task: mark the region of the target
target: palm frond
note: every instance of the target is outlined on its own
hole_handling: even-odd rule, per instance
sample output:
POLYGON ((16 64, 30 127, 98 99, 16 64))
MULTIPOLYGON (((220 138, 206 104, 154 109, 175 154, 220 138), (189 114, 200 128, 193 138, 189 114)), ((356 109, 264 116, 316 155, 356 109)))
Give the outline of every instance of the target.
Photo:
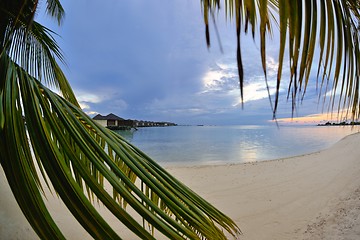
MULTIPOLYGON (((65 98, 73 103, 78 105, 77 101, 71 88, 65 76, 57 62, 57 59, 64 62, 62 53, 58 45, 53 36, 55 33, 49 29, 34 21, 29 22, 25 16, 28 15, 26 11, 7 9, 1 7, 0 11, 4 14, 7 21, 7 26, 4 27, 5 30, 2 37, 3 44, 1 48, 1 54, 6 54, 12 58, 13 60, 34 77, 45 83, 58 89, 65 98)), ((61 8, 55 3, 59 1, 49 1, 52 11, 57 11, 53 8, 61 8)), ((59 19, 63 17, 60 13, 54 13, 55 15, 60 14, 59 19)), ((23 9, 28 9, 33 5, 31 5, 23 9)), ((24 1, 24 3, 33 2, 31 1, 24 1)))
POLYGON ((0 89, 1 104, 0 105, 0 118, 2 123, 0 127, 0 157, 1 165, 7 177, 8 182, 14 194, 19 205, 25 216, 32 225, 38 236, 44 239, 48 238, 55 239, 65 239, 51 217, 45 205, 39 190, 41 190, 39 177, 36 172, 27 135, 21 106, 19 89, 16 85, 17 81, 16 76, 16 68, 2 57, 1 60, 1 69, 6 71, 5 88, 0 89), (31 219, 37 219, 36 222, 31 219))
MULTIPOLYGON (((55 190, 72 214, 91 236, 97 239, 120 239, 120 237, 102 217, 94 207, 94 199, 101 203, 121 222, 142 239, 152 239, 153 227, 171 239, 225 239, 224 230, 236 236, 240 231, 234 222, 170 175, 141 151, 125 141, 122 137, 95 123, 79 108, 73 93, 55 58, 62 60, 62 54, 54 39, 50 30, 33 21, 38 1, 8 1, 0 3, 1 16, 0 35, 1 39, 0 52, 0 161, 15 197, 26 218, 40 237, 46 239, 65 239, 47 210, 44 201, 43 182, 55 190), (63 97, 58 96, 42 84, 53 85, 61 90, 63 97), (145 229, 146 222, 152 226, 150 232, 145 229), (129 215, 127 208, 132 209, 136 216, 129 215), (142 217, 144 221, 137 222, 138 217, 142 217), (107 191, 105 186, 110 186, 111 190, 107 191)), ((63 10, 58 0, 48 0, 48 12, 60 21, 63 17, 63 10)))
POLYGON ((236 235, 240 231, 234 222, 170 175, 162 168, 138 149, 125 141, 122 137, 96 124, 75 105, 52 92, 10 60, 7 66, 6 83, 2 100, 5 114, 3 128, 1 132, 1 145, 10 148, 1 153, 1 163, 18 202, 33 227, 40 236, 62 236, 49 215, 46 219, 39 214, 46 211, 43 206, 29 207, 27 200, 30 194, 33 200, 35 195, 41 203, 41 186, 36 168, 40 169, 47 176, 55 190, 78 221, 96 239, 116 239, 120 238, 94 208, 92 193, 125 225, 141 238, 151 239, 152 235, 126 211, 125 206, 132 209, 147 222, 171 239, 226 239, 222 229, 236 235), (33 183, 31 189, 19 191, 15 190, 28 178, 33 183), (14 162, 20 165, 21 170, 13 180, 14 162), (106 183, 113 188, 109 193, 105 189, 106 183), (46 228, 54 231, 42 233, 41 230, 46 228), (34 152, 35 162, 32 159, 30 152, 34 152))
MULTIPOLYGON (((331 108, 335 108, 335 101, 338 100, 338 108, 350 108, 352 118, 360 117, 359 81, 360 63, 359 33, 360 27, 360 3, 356 0, 321 0, 317 1, 309 0, 264 0, 259 1, 251 0, 242 1, 232 0, 224 0, 226 17, 239 23, 238 14, 244 19, 245 31, 249 28, 247 23, 251 23, 253 38, 255 34, 256 20, 260 21, 259 28, 262 64, 266 79, 266 51, 265 34, 271 33, 272 29, 269 23, 279 21, 279 30, 280 42, 279 47, 277 89, 275 96, 274 117, 276 113, 279 99, 279 92, 282 76, 285 50, 288 46, 290 65, 289 63, 290 82, 288 86, 288 95, 292 100, 293 112, 300 93, 303 100, 311 75, 314 59, 318 59, 318 78, 321 82, 321 87, 326 89, 331 87, 332 91, 330 98, 331 108), (278 17, 271 17, 274 9, 278 17), (336 96, 339 89, 340 97, 336 96)), ((209 0, 203 11, 211 11, 215 8, 219 9, 214 0, 209 0)), ((240 89, 242 93, 244 77, 242 71, 242 66, 238 64, 239 70, 240 89)), ((237 50, 237 58, 239 63, 239 50, 237 50)), ((241 35, 237 34, 238 42, 241 35)))
POLYGON ((61 24, 65 16, 65 12, 59 0, 47 0, 47 13, 51 16, 57 19, 59 25, 61 24))

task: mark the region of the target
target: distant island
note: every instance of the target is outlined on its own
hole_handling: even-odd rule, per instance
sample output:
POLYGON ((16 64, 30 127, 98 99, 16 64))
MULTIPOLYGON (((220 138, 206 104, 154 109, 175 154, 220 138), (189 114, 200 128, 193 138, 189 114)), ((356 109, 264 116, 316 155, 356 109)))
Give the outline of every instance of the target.
POLYGON ((161 121, 161 122, 150 121, 138 120, 128 119, 124 119, 112 113, 109 114, 105 116, 99 114, 93 117, 93 120, 100 124, 101 125, 108 128, 112 130, 125 130, 136 129, 140 127, 162 127, 173 126, 177 126, 177 124, 170 122, 165 122, 161 121))
POLYGON ((319 124, 316 126, 346 126, 350 125, 351 126, 356 125, 360 125, 360 122, 356 122, 352 121, 353 122, 348 122, 342 121, 344 122, 337 122, 339 123, 331 122, 327 122, 323 124, 319 124))

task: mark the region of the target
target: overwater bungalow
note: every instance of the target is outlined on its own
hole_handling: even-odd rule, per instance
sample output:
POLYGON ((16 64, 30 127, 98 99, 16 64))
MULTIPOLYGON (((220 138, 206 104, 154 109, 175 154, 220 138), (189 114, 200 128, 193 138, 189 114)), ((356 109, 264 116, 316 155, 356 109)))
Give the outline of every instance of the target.
POLYGON ((112 113, 109 114, 105 116, 99 114, 92 118, 101 125, 110 129, 115 130, 129 130, 133 128, 135 129, 139 127, 161 127, 172 126, 176 126, 177 124, 169 122, 157 122, 149 121, 126 119, 119 117, 112 113))

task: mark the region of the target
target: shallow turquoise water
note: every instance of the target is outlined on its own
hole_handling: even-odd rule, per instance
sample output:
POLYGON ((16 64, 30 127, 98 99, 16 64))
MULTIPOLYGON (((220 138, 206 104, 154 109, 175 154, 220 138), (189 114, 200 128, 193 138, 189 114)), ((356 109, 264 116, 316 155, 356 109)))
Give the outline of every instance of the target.
POLYGON ((279 128, 272 126, 177 126, 173 127, 162 127, 140 128, 136 131, 132 132, 126 131, 119 131, 120 134, 155 160, 163 165, 193 165, 216 164, 238 163, 268 160, 292 156, 305 154, 318 151, 329 147, 345 136, 359 131, 359 128, 352 128, 348 126, 343 127, 333 126, 328 127, 308 126, 282 126, 279 128))

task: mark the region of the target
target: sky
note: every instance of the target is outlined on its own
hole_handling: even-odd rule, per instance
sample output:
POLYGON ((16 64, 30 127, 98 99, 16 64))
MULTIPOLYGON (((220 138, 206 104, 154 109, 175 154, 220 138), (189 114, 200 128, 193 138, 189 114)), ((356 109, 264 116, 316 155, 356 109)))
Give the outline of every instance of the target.
MULTIPOLYGON (((92 0, 61 1, 66 13, 64 21, 60 27, 41 10, 36 20, 58 33, 57 41, 63 51, 66 63, 63 69, 84 111, 91 116, 98 114, 106 115, 112 113, 126 119, 173 122, 179 124, 229 125, 246 124, 268 124, 272 117, 272 111, 261 65, 259 42, 258 38, 253 39, 250 34, 241 36, 245 75, 244 96, 244 108, 241 107, 239 84, 236 63, 236 32, 234 23, 226 19, 222 13, 217 14, 217 23, 221 45, 215 36, 214 25, 210 22, 211 48, 207 48, 205 38, 205 29, 200 1, 186 0, 130 0, 108 0, 104 1, 92 0)), ((301 117, 317 116, 316 120, 310 120, 311 123, 322 121, 322 104, 318 102, 318 91, 315 85, 316 80, 312 76, 304 101, 298 104, 292 122, 301 123, 301 117)), ((274 25, 275 33, 272 39, 268 38, 267 49, 267 60, 268 82, 272 100, 274 98, 277 69, 278 48, 277 29, 274 25)), ((278 119, 291 119, 292 115, 291 101, 287 101, 287 93, 289 73, 288 64, 284 63, 283 82, 280 89, 280 102, 277 114, 278 119)))

